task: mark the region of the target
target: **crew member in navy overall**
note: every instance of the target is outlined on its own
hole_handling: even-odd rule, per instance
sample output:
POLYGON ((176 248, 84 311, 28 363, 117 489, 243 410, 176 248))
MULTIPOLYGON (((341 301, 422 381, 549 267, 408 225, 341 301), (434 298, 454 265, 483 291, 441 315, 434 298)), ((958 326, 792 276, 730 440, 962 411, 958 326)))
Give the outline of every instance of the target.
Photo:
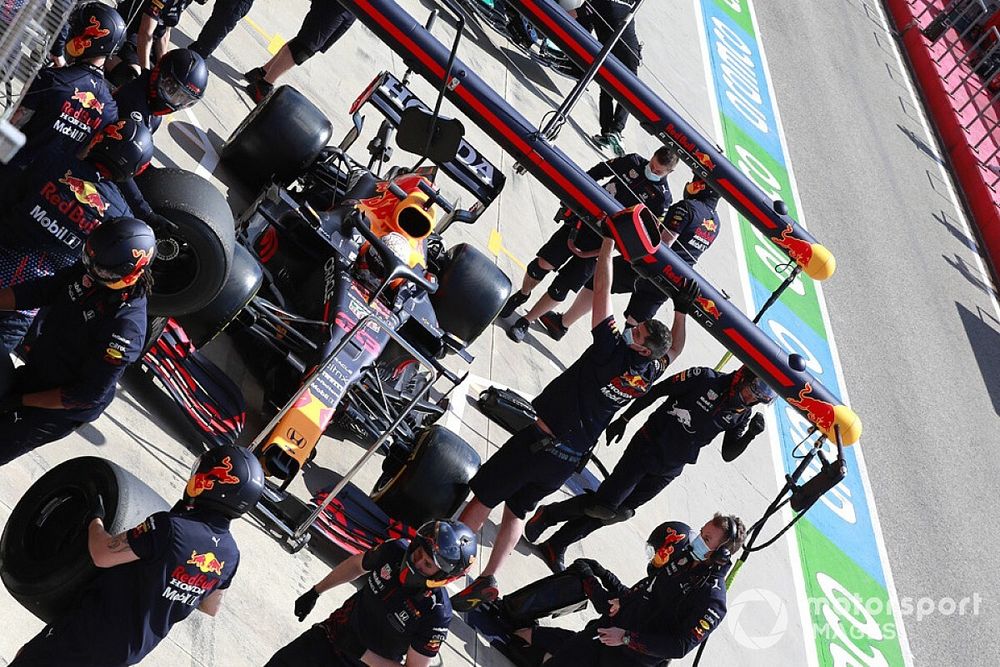
POLYGON ((295 602, 295 614, 302 622, 314 607, 321 593, 366 575, 364 585, 330 616, 278 651, 264 667, 325 667, 332 665, 357 667, 405 664, 409 667, 428 667, 447 637, 452 615, 452 609, 444 586, 463 575, 474 562, 478 544, 475 534, 460 522, 441 520, 425 523, 411 540, 391 540, 369 551, 349 557, 295 602))
MULTIPOLYGON (((129 118, 105 125, 95 136, 80 158, 54 147, 38 154, 30 164, 0 185, 0 222, 5 232, 0 242, 0 288, 12 287, 27 281, 48 276, 75 263, 88 236, 105 220, 134 215, 116 184, 131 178, 148 166, 153 154, 152 138, 145 126, 129 118)), ((0 349, 8 353, 14 350, 24 335, 34 315, 31 309, 0 314, 0 349)))
POLYGON ((151 229, 143 222, 128 217, 106 221, 88 238, 78 263, 56 274, 0 290, 0 310, 47 306, 35 325, 38 334, 27 348, 24 365, 17 369, 11 391, 0 399, 0 466, 39 446, 63 438, 82 424, 97 419, 114 398, 116 384, 127 366, 139 357, 144 344, 147 325, 146 297, 151 285, 150 264, 155 256, 156 240, 151 229))
MULTIPOLYGON (((665 368, 683 350, 685 325, 682 317, 673 335, 662 322, 651 320, 620 333, 615 325, 610 295, 612 239, 605 239, 602 244, 595 274, 595 294, 592 321, 593 344, 565 371, 546 386, 533 402, 537 417, 534 423, 516 433, 491 457, 485 462, 469 483, 474 496, 462 512, 460 519, 475 531, 479 531, 493 507, 504 503, 503 517, 489 561, 476 580, 452 599, 453 606, 459 611, 466 611, 485 601, 495 599, 498 593, 495 575, 522 536, 525 518, 541 500, 560 488, 590 453, 600 435, 619 409, 645 393, 665 368)), ((691 300, 697 295, 697 284, 691 283, 684 290, 691 300)))
MULTIPOLYGON (((703 181, 696 177, 686 185, 683 199, 671 205, 664 216, 664 225, 661 231, 661 242, 665 243, 688 264, 693 267, 701 256, 714 242, 720 232, 720 221, 716 211, 720 196, 703 181)), ((639 276, 628 263, 621 257, 615 259, 613 274, 613 293, 632 293, 625 311, 626 325, 630 326, 655 316, 668 297, 649 281, 639 276)), ((550 311, 540 316, 539 320, 550 335, 557 340, 561 339, 570 326, 589 311, 592 298, 592 284, 586 284, 565 313, 550 311)))
POLYGON ((695 533, 683 522, 667 522, 655 528, 646 543, 651 553, 646 577, 627 588, 611 573, 590 560, 579 559, 570 567, 581 575, 587 596, 601 615, 576 633, 558 628, 532 628, 518 631, 517 636, 551 655, 544 667, 659 667, 672 659, 684 657, 718 627, 726 614, 726 575, 731 567, 731 558, 743 545, 747 531, 739 517, 717 513, 695 533))
POLYGON ((696 463, 701 449, 725 432, 722 448, 723 460, 731 463, 764 429, 763 415, 752 410, 757 405, 765 406, 774 400, 775 392, 744 365, 736 372, 723 374, 708 368, 696 367, 685 370, 657 383, 607 428, 608 444, 621 440, 629 420, 658 401, 663 401, 634 436, 614 469, 593 494, 585 494, 539 508, 525 528, 525 538, 534 543, 548 527, 566 522, 552 537, 539 545, 543 557, 552 570, 563 570, 563 556, 567 546, 582 539, 599 528, 631 518, 640 506, 650 501, 681 473, 686 465, 696 463))
POLYGON ((30 163, 42 152, 53 152, 71 156, 87 145, 99 129, 118 118, 118 111, 102 69, 107 58, 120 48, 125 39, 125 25, 120 15, 112 8, 96 1, 78 6, 70 20, 65 50, 72 61, 68 66, 44 68, 38 73, 10 121, 26 135, 26 142, 9 164, 0 171, 5 180, 11 178, 11 171, 30 163))
MULTIPOLYGON (((516 342, 523 340, 531 323, 566 299, 569 293, 576 292, 587 283, 592 295, 592 279, 596 257, 600 247, 600 236, 566 208, 558 217, 564 223, 539 250, 535 259, 529 263, 520 290, 511 295, 499 314, 500 318, 508 318, 520 306, 527 302, 531 292, 550 271, 558 271, 547 291, 530 310, 510 327, 507 336, 516 342)), ((666 177, 675 169, 679 159, 674 150, 660 146, 649 159, 633 154, 599 163, 586 172, 597 181, 607 180, 603 187, 626 208, 642 203, 657 217, 662 216, 672 199, 666 177)), ((565 329, 560 323, 548 331, 557 340, 565 334, 565 329)))
POLYGON ((232 583, 240 561, 240 551, 230 531, 230 523, 253 507, 263 492, 265 478, 258 462, 245 447, 223 446, 208 451, 198 458, 181 500, 169 511, 155 513, 136 527, 112 537, 103 526, 104 510, 101 500, 93 507, 88 537, 89 555, 101 570, 78 602, 26 644, 11 663, 12 667, 120 667, 137 664, 157 646, 175 624, 187 618, 195 609, 214 617, 220 610, 225 592, 232 583))

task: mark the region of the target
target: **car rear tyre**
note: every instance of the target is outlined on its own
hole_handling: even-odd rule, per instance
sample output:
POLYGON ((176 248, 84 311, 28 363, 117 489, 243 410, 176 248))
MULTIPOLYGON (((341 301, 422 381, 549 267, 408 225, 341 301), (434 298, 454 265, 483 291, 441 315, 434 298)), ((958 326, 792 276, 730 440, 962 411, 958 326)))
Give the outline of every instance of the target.
POLYGON ((167 502, 138 478, 112 462, 98 457, 80 457, 65 462, 48 471, 31 486, 13 509, 0 538, 0 578, 12 597, 44 622, 49 623, 71 606, 99 571, 90 558, 87 545, 88 517, 97 495, 101 496, 106 512, 104 523, 108 533, 115 535, 134 527, 151 514, 168 508, 167 502))
POLYGON ((147 304, 150 315, 177 316, 194 312, 204 307, 218 295, 226 281, 232 264, 235 242, 235 224, 226 199, 210 182, 191 172, 171 167, 147 171, 135 180, 151 207, 174 224, 175 229, 157 230, 157 257, 152 266, 155 284, 147 304))
POLYGON ((286 184, 296 179, 314 162, 322 149, 329 143, 332 133, 332 124, 322 112, 296 89, 286 85, 278 88, 250 112, 224 144, 221 153, 222 160, 244 185, 256 192, 273 179, 286 184))
POLYGON ((443 262, 444 268, 438 276, 439 286, 431 298, 440 327, 466 343, 472 343, 496 317, 509 296, 512 288, 510 279, 487 256, 471 245, 463 243, 455 246, 448 251, 443 262))

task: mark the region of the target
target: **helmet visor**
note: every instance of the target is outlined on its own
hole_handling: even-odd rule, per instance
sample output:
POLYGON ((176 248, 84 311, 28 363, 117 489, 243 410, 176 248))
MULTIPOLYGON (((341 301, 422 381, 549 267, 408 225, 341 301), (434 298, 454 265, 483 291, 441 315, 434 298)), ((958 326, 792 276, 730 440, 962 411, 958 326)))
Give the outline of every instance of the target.
POLYGON ((199 97, 180 82, 169 76, 161 76, 158 82, 158 92, 164 102, 175 111, 183 109, 191 106, 198 102, 199 97))
POLYGON ((769 403, 775 399, 775 392, 760 377, 756 377, 749 383, 748 388, 750 392, 759 403, 769 403))

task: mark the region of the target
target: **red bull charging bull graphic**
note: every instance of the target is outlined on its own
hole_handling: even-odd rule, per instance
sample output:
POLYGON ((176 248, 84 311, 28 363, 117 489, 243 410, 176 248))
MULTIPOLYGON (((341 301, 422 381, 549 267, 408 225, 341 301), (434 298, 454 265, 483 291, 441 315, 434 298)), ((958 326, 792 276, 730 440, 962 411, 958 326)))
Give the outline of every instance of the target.
POLYGON ((110 34, 110 30, 103 28, 99 20, 95 17, 91 15, 89 23, 84 29, 81 35, 74 37, 67 42, 65 49, 67 54, 75 58, 81 56, 93 43, 92 39, 105 37, 110 34))

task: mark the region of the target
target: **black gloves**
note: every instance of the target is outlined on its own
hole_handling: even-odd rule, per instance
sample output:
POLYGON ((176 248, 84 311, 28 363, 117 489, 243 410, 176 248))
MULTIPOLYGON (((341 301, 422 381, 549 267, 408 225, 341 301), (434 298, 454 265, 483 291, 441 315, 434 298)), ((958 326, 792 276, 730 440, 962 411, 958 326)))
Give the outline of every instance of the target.
POLYGON ((762 414, 756 413, 751 419, 746 430, 742 436, 738 437, 734 437, 727 433, 727 437, 724 440, 722 448, 722 457, 726 463, 731 462, 745 451, 751 441, 764 430, 764 419, 762 414))
POLYGON ((690 279, 684 279, 678 288, 678 292, 673 295, 674 311, 683 314, 688 314, 694 301, 700 294, 700 287, 696 280, 690 279))
POLYGON ((18 394, 8 394, 8 395, 0 399, 0 414, 3 414, 17 410, 19 408, 23 407, 22 399, 22 395, 18 394))
POLYGON ((144 218, 147 223, 154 232, 157 238, 161 238, 171 236, 175 236, 178 232, 178 226, 168 218, 160 214, 154 212, 145 215, 144 218))
POLYGON ((606 440, 608 445, 621 440, 624 435, 628 421, 625 417, 620 417, 609 425, 605 431, 606 440))
POLYGON ((295 615, 301 623, 305 618, 313 609, 318 599, 319 595, 315 588, 310 588, 297 599, 295 603, 294 610, 295 615))
POLYGON ((757 412, 751 419, 744 435, 744 439, 749 440, 757 436, 764 430, 765 426, 763 415, 757 412))

